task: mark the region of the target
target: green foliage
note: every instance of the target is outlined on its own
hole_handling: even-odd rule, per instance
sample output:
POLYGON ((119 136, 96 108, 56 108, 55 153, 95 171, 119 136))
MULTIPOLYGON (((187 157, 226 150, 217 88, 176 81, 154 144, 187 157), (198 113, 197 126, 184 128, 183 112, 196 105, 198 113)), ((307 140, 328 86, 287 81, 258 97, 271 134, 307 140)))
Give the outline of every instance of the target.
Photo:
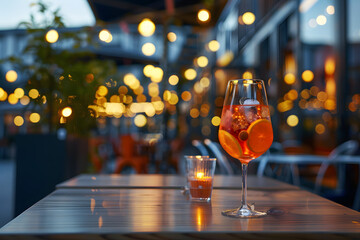
POLYGON ((66 29, 58 10, 52 11, 42 1, 32 5, 39 8, 39 12, 44 20, 39 23, 35 21, 35 17, 32 15, 29 22, 23 22, 19 24, 26 27, 28 34, 28 40, 20 58, 12 57, 7 60, 11 61, 28 79, 26 86, 26 90, 37 89, 41 95, 37 98, 32 100, 31 108, 41 109, 42 123, 49 126, 49 131, 53 131, 60 127, 65 127, 69 133, 80 135, 84 135, 88 134, 90 129, 95 126, 95 118, 91 116, 88 106, 92 104, 98 86, 105 82, 116 70, 114 63, 107 61, 97 60, 95 55, 89 51, 83 50, 94 45, 91 41, 92 37, 90 30, 86 28, 75 31, 66 29), (59 40, 55 43, 50 43, 45 40, 46 33, 51 29, 56 29, 59 33, 59 40), (71 107, 73 111, 71 116, 66 119, 66 124, 60 124, 61 110, 67 106, 71 107), (47 16, 51 16, 49 21, 47 16))

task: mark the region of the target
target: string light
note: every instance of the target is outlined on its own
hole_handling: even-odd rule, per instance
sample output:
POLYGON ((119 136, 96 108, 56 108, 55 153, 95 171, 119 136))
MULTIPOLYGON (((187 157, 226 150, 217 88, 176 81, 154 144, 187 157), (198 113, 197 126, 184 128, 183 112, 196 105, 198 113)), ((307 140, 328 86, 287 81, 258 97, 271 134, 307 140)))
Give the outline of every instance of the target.
POLYGON ((251 12, 246 12, 242 15, 242 19, 243 21, 246 25, 250 25, 254 23, 255 21, 255 15, 251 12))
POLYGON ((193 80, 195 79, 197 75, 196 71, 192 68, 188 68, 190 69, 187 69, 184 73, 185 78, 188 80, 193 80))
POLYGON ((148 18, 144 18, 140 23, 138 26, 138 30, 141 35, 145 37, 149 37, 153 35, 155 31, 156 27, 154 23, 149 19, 148 18))
POLYGON ((15 82, 17 80, 18 76, 17 72, 13 70, 10 70, 6 73, 5 77, 8 82, 15 82))
POLYGON ((198 11, 198 20, 202 22, 206 22, 209 21, 210 17, 210 13, 209 11, 205 9, 202 9, 198 11))
POLYGON ((59 37, 59 35, 57 31, 53 29, 51 30, 49 30, 46 34, 45 38, 47 42, 52 43, 58 42, 57 41, 59 37))
POLYGON ((208 47, 210 51, 215 52, 219 50, 220 46, 219 42, 215 40, 213 40, 208 43, 208 47))
POLYGON ((142 53, 146 56, 151 56, 155 53, 156 49, 155 45, 151 43, 145 43, 142 47, 142 53))
POLYGON ((177 39, 177 35, 173 32, 169 32, 167 35, 168 40, 171 42, 175 42, 177 39))
POLYGON ((72 109, 69 107, 65 107, 62 111, 63 118, 64 117, 69 117, 72 113, 72 109))

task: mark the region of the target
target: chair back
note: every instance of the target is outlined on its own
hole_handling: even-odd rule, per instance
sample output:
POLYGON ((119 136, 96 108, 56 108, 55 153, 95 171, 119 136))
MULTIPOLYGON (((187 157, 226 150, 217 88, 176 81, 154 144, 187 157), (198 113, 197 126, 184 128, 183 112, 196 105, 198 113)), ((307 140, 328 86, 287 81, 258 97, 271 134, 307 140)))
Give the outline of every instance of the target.
MULTIPOLYGON (((358 142, 354 140, 350 140, 343 143, 331 151, 328 157, 329 157, 330 160, 335 160, 338 156, 345 155, 353 155, 356 151, 358 148, 358 142)), ((341 160, 340 158, 339 160, 341 160)))
MULTIPOLYGON (((341 144, 330 152, 326 161, 323 161, 321 165, 316 178, 315 187, 314 189, 315 193, 319 193, 321 188, 322 182, 327 169, 331 163, 332 164, 341 163, 342 158, 341 157, 341 156, 352 155, 355 153, 358 148, 359 145, 357 141, 353 140, 349 140, 341 144)), ((345 181, 344 169, 339 169, 338 174, 338 186, 343 186, 343 185, 345 181)), ((343 168, 343 165, 338 167, 343 168)))
POLYGON ((205 139, 204 141, 205 145, 209 147, 209 148, 217 159, 217 161, 219 164, 220 170, 222 174, 230 175, 234 175, 234 172, 227 158, 221 151, 221 147, 219 143, 213 142, 209 139, 205 139))
POLYGON ((197 148, 202 156, 209 156, 209 154, 206 148, 202 143, 201 141, 197 140, 193 140, 192 143, 193 146, 197 148))

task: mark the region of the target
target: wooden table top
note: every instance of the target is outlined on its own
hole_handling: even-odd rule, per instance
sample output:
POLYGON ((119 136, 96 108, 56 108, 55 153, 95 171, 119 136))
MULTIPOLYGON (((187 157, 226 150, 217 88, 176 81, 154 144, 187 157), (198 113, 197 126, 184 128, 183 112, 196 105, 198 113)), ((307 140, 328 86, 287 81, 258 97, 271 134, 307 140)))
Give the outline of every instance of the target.
POLYGON ((249 219, 237 219, 221 216, 221 210, 236 207, 240 204, 241 190, 214 189, 211 203, 198 203, 192 202, 177 189, 73 189, 69 188, 57 190, 30 208, 6 225, 0 229, 0 239, 25 239, 31 235, 35 239, 162 239, 166 238, 177 239, 237 239, 241 237, 252 239, 268 237, 280 239, 289 239, 293 237, 297 239, 314 239, 328 237, 332 239, 354 239, 360 236, 360 213, 342 206, 303 190, 266 191, 248 190, 248 196, 249 202, 255 202, 256 210, 267 211, 271 213, 263 218, 249 219))
MULTIPOLYGON (((103 175, 97 175, 83 174, 55 186, 59 189, 62 188, 156 188, 179 189, 185 185, 185 177, 180 175, 165 175, 155 174, 133 175, 119 175, 115 174, 103 175)), ((260 177, 249 175, 248 178, 248 189, 269 190, 292 190, 299 189, 299 187, 295 186, 266 177, 260 177)), ((241 176, 235 176, 215 175, 214 180, 214 188, 229 189, 241 189, 241 176)))

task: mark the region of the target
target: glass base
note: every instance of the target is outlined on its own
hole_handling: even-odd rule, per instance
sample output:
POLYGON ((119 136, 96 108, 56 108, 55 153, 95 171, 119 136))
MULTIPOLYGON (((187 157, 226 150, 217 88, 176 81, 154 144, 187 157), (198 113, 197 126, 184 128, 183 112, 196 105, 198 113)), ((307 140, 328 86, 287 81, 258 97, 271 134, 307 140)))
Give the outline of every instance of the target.
POLYGON ((222 211, 222 215, 235 218, 254 218, 266 216, 268 214, 265 212, 261 212, 252 210, 245 208, 240 208, 242 209, 236 208, 238 209, 231 209, 222 211))

